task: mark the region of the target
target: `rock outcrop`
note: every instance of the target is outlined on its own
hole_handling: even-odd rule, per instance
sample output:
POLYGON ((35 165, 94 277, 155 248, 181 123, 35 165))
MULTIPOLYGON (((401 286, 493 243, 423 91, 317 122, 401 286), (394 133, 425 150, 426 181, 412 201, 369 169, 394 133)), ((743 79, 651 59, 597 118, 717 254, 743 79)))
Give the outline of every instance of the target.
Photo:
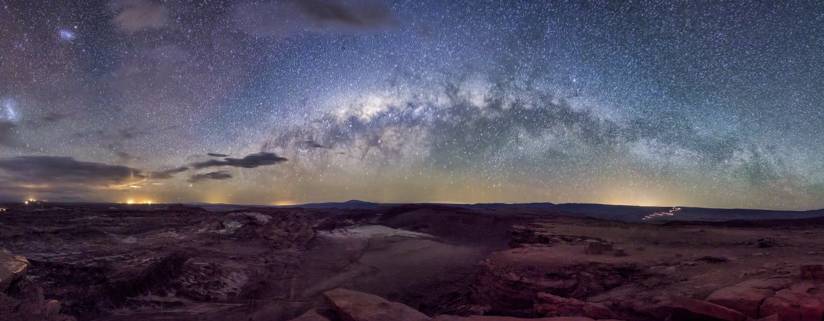
MULTIPOLYGON (((505 316, 487 316, 481 315, 469 316, 441 315, 431 318, 412 308, 403 304, 389 301, 374 295, 346 289, 339 288, 323 293, 334 310, 334 315, 325 316, 316 310, 310 310, 298 317, 289 321, 326 321, 333 320, 356 321, 594 321, 598 320, 605 321, 621 321, 616 319, 596 318, 577 316, 564 316, 533 318, 528 319, 505 316)), ((562 298, 542 294, 544 304, 550 304, 550 302, 565 303, 569 305, 576 305, 581 310, 589 311, 594 315, 605 316, 610 313, 599 306, 575 300, 566 301, 562 298)))
POLYGON ((773 295, 775 291, 785 287, 790 283, 790 280, 785 278, 776 278, 772 279, 756 279, 745 281, 735 285, 716 290, 707 297, 707 301, 739 311, 749 317, 754 318, 761 316, 759 312, 761 304, 769 297, 773 295))
POLYGON ((824 319, 824 303, 822 303, 824 295, 817 286, 809 283, 803 282, 778 291, 772 296, 764 300, 760 308, 760 316, 776 314, 781 321, 797 321, 820 320, 824 319))
POLYGON ((538 300, 538 293, 546 293, 565 298, 583 299, 629 283, 638 283, 646 277, 639 265, 625 257, 603 256, 592 256, 584 254, 586 245, 558 245, 551 247, 536 247, 516 248, 495 253, 482 263, 482 270, 479 274, 473 294, 473 298, 476 304, 488 306, 491 311, 511 315, 534 315, 533 306, 538 300))
POLYGON ((24 276, 30 264, 28 260, 21 256, 16 256, 11 254, 4 249, 0 249, 0 292, 4 291, 14 282, 18 280, 23 276, 24 276))
POLYGON ((361 321, 427 321, 432 319, 420 312, 406 305, 400 303, 388 301, 380 297, 371 294, 340 288, 324 292, 324 295, 341 316, 344 320, 361 321))
POLYGON ((75 321, 73 317, 61 314, 61 303, 56 300, 46 300, 43 289, 37 284, 25 278, 26 272, 30 264, 26 258, 13 255, 0 248, 0 277, 2 277, 2 287, 0 287, 0 320, 31 321, 75 321))

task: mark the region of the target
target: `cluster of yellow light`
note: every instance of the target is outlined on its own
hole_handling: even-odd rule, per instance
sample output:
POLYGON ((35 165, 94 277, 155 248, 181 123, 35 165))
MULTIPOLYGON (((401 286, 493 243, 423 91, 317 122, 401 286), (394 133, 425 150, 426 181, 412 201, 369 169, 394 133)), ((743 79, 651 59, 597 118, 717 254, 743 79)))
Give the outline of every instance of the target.
POLYGON ((26 200, 25 199, 24 204, 27 205, 32 204, 36 202, 37 202, 37 200, 33 198, 30 198, 26 200))
POLYGON ((296 205, 297 203, 296 201, 286 200, 278 200, 280 201, 275 201, 271 203, 272 205, 277 206, 287 206, 296 205))
POLYGON ((125 201, 125 204, 130 205, 152 205, 154 202, 151 200, 146 199, 142 200, 136 200, 132 198, 130 198, 125 201))

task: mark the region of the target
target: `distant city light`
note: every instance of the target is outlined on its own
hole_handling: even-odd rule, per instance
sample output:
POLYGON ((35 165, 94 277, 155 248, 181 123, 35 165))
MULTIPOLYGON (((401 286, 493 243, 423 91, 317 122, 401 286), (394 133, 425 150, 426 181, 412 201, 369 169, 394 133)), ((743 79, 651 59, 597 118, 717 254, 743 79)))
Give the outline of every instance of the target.
POLYGON ((138 200, 131 198, 130 198, 125 201, 125 204, 130 205, 153 205, 155 202, 153 200, 147 199, 142 200, 138 200))
POLYGON ((271 203, 272 205, 277 206, 287 206, 296 205, 298 202, 290 200, 279 200, 271 203))

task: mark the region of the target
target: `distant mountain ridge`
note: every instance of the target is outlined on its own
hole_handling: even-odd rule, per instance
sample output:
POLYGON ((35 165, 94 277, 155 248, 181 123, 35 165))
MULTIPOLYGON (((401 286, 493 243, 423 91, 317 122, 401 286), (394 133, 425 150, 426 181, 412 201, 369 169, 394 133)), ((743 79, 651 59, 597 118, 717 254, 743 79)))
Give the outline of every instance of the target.
MULTIPOLYGON (((642 221, 648 215, 658 212, 668 211, 674 207, 619 205, 580 203, 567 203, 557 204, 546 202, 524 203, 487 203, 465 204, 441 203, 378 203, 356 200, 350 200, 343 202, 335 202, 313 203, 287 206, 290 207, 316 209, 327 209, 364 210, 403 206, 437 206, 489 210, 523 210, 531 212, 540 211, 545 211, 549 214, 559 214, 600 219, 634 222, 642 221)), ((802 211, 780 210, 744 209, 727 209, 692 207, 677 207, 681 209, 675 215, 657 218, 653 221, 710 221, 761 220, 804 219, 824 217, 824 209, 802 211)))

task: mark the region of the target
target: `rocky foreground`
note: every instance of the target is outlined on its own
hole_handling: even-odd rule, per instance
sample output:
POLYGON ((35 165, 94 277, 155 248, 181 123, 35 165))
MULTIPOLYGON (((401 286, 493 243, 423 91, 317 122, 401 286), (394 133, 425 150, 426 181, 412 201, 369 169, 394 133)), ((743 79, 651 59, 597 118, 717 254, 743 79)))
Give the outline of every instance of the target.
POLYGON ((0 320, 326 320, 330 321, 455 320, 629 320, 824 320, 824 237, 820 237, 824 221, 817 219, 773 221, 627 223, 581 218, 529 207, 490 207, 473 208, 436 205, 406 205, 369 208, 250 208, 213 211, 184 206, 129 206, 105 205, 9 206, 0 215, 0 320))

